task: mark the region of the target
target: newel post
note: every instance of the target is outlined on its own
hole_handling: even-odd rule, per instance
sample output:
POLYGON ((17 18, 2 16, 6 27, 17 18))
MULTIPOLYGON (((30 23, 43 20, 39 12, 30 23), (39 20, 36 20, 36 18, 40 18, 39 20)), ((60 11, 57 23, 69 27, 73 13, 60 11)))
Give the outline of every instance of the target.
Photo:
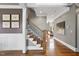
POLYGON ((45 53, 47 56, 48 52, 49 43, 50 33, 48 30, 44 30, 43 33, 42 38, 43 40, 42 43, 44 55, 45 53))

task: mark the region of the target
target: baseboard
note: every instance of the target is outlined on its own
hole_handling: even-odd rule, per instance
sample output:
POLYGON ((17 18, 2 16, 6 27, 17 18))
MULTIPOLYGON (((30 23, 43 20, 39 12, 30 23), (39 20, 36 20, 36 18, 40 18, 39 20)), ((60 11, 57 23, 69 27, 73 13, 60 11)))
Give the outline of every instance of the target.
POLYGON ((43 50, 43 48, 42 47, 32 46, 28 46, 27 50, 43 50))
POLYGON ((26 51, 24 50, 22 50, 22 53, 26 53, 26 51))
POLYGON ((68 44, 63 41, 59 40, 58 38, 54 37, 54 39, 61 43, 75 52, 77 52, 77 48, 74 47, 68 44))
POLYGON ((79 52, 79 49, 77 47, 76 52, 79 52))
POLYGON ((12 51, 13 52, 19 51, 22 52, 22 50, 0 50, 0 52, 12 51))
POLYGON ((2 49, 4 50, 0 50, 1 51, 22 51, 22 53, 26 53, 26 51, 25 50, 13 49, 2 49))
POLYGON ((22 51, 22 49, 0 49, 0 51, 22 51))

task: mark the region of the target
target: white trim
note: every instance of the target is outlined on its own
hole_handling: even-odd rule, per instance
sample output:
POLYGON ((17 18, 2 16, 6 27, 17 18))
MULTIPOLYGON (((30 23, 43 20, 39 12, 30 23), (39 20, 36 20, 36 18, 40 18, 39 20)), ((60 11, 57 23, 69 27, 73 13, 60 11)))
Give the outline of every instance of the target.
POLYGON ((30 8, 37 7, 64 7, 69 4, 63 3, 30 3, 32 4, 28 3, 27 2, 27 7, 32 7, 30 8))
POLYGON ((22 53, 26 53, 26 51, 24 50, 22 50, 22 53))
POLYGON ((23 8, 19 5, 0 5, 0 8, 8 9, 6 8, 11 9, 11 8, 14 9, 21 9, 23 8))
POLYGON ((29 40, 35 45, 37 45, 37 41, 33 41, 33 39, 31 38, 27 39, 29 40), (31 39, 32 39, 32 40, 31 41, 31 39))
POLYGON ((13 49, 3 48, 5 49, 0 49, 0 51, 5 51, 16 50, 23 50, 18 48, 13 49))
POLYGON ((67 47, 71 49, 75 52, 78 50, 74 47, 68 44, 63 41, 59 40, 58 38, 54 37, 54 39, 58 41, 67 47))
POLYGON ((22 15, 23 13, 22 17, 23 21, 22 22, 23 26, 22 24, 22 28, 23 40, 23 44, 22 42, 23 46, 22 49, 24 54, 27 50, 26 43, 26 11, 27 9, 26 8, 22 8, 22 15))
POLYGON ((77 47, 76 52, 79 52, 79 49, 77 47))
POLYGON ((43 48, 42 47, 32 46, 28 46, 28 48, 26 49, 31 50, 43 50, 43 48))

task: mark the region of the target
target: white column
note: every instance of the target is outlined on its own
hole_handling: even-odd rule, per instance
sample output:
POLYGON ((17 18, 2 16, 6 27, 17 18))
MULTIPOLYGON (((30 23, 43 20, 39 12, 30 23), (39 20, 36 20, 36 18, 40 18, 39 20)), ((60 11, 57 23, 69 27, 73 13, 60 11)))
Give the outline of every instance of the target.
POLYGON ((22 29, 23 27, 23 33, 24 41, 23 45, 24 43, 23 53, 26 53, 27 49, 26 44, 26 8, 24 7, 22 11, 23 13, 23 17, 22 18, 23 20, 22 25, 23 23, 22 29))

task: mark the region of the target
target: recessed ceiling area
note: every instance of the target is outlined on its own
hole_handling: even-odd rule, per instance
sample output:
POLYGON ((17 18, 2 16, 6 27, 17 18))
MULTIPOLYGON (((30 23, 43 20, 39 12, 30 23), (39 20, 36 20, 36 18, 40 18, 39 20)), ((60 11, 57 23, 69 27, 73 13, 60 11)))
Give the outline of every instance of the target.
POLYGON ((69 7, 66 6, 71 5, 71 4, 60 3, 56 4, 58 3, 55 4, 55 3, 50 4, 46 3, 48 4, 44 3, 45 4, 41 3, 36 4, 38 3, 34 4, 36 3, 28 3, 27 6, 35 10, 37 16, 54 16, 54 17, 59 14, 63 12, 65 10, 69 8, 69 7))
POLYGON ((37 7, 33 8, 35 11, 37 16, 54 16, 54 17, 61 13, 67 9, 69 8, 67 7, 37 7))
POLYGON ((11 7, 13 7, 11 6, 18 8, 16 7, 21 8, 21 7, 24 8, 22 7, 26 8, 24 7, 28 8, 26 7, 31 8, 35 11, 37 17, 38 16, 47 16, 47 19, 49 19, 49 21, 54 21, 53 20, 54 19, 61 15, 69 10, 69 6, 73 4, 65 3, 50 3, 52 4, 46 3, 3 3, 1 4, 0 5, 2 9, 4 7, 2 6, 1 5, 5 5, 5 8, 11 7), (6 7, 6 5, 8 5, 10 6, 6 7), (51 20, 51 19, 52 19, 52 20, 51 20))
POLYGON ((73 4, 71 3, 27 3, 27 7, 54 7, 65 6, 69 6, 73 4))

